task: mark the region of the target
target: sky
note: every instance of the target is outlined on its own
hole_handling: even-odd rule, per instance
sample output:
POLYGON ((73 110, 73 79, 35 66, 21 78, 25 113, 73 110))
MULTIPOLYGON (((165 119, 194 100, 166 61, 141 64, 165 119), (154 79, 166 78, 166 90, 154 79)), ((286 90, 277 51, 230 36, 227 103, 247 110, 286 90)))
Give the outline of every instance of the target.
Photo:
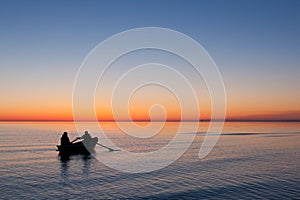
MULTIPOLYGON (((217 1, 154 1, 90 1, 13 1, 0 0, 0 120, 72 120, 72 98, 73 86, 78 69, 89 52, 101 42, 113 35, 130 29, 142 27, 163 27, 184 33, 202 45, 217 65, 224 81, 227 97, 227 119, 242 120, 300 120, 300 38, 300 1, 295 0, 281 1, 272 0, 262 1, 217 1)), ((145 89, 143 95, 133 94, 129 108, 131 117, 137 120, 149 119, 149 107, 157 103, 165 105, 166 116, 159 109, 152 109, 153 118, 158 120, 164 117, 175 120, 180 118, 180 106, 174 97, 169 91, 154 87, 145 89)), ((97 93, 95 106, 98 118, 102 120, 112 120, 112 109, 120 114, 119 106, 111 107, 110 102, 105 100, 107 94, 97 93)), ((203 119, 208 119, 210 115, 210 101, 200 79, 199 84, 193 83, 199 90, 198 99, 202 102, 200 106, 203 119)), ((107 76, 108 81, 117 73, 125 69, 132 62, 126 61, 122 64, 116 65, 111 74, 107 76)), ((159 52, 151 52, 144 57, 145 62, 159 52)), ((125 119, 122 113, 118 119, 125 119)), ((168 60, 166 54, 163 60, 168 60)), ((187 69, 187 73, 193 73, 187 69)), ((82 110, 84 114, 84 105, 82 110)))

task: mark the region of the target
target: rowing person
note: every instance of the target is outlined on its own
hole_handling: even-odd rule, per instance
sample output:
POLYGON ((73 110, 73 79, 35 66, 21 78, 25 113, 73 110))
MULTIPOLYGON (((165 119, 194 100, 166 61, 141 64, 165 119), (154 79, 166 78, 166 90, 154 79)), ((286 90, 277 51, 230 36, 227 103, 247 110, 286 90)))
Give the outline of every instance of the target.
POLYGON ((61 140, 61 144, 62 146, 65 145, 70 145, 71 144, 70 140, 68 136, 68 133, 67 132, 63 132, 63 134, 60 140, 61 140))
POLYGON ((84 135, 80 137, 76 138, 77 139, 83 139, 83 141, 82 141, 84 145, 88 148, 94 148, 98 141, 98 138, 96 137, 92 138, 92 136, 87 132, 89 131, 85 131, 84 135))
POLYGON ((63 134, 60 140, 61 140, 61 145, 70 145, 74 143, 76 141, 80 139, 81 139, 81 137, 77 137, 75 140, 71 141, 70 140, 68 136, 68 133, 67 132, 63 132, 63 134))

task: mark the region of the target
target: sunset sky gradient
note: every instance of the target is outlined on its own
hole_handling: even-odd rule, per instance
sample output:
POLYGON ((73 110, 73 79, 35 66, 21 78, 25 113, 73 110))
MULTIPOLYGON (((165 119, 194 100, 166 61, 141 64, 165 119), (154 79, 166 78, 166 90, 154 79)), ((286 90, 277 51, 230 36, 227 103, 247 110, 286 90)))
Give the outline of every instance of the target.
MULTIPOLYGON (((227 119, 236 120, 300 120, 300 1, 270 1, 155 1, 15 1, 3 0, 0 7, 0 120, 72 120, 72 94, 76 73, 87 54, 98 44, 112 35, 130 29, 140 27, 163 27, 179 31, 193 38, 205 48, 217 65, 223 77, 227 96, 227 119)), ((167 120, 180 120, 180 107, 173 96, 156 88, 148 88, 148 95, 134 96, 130 105, 130 110, 133 120, 149 120, 149 107, 157 102, 166 105, 167 120)), ((97 115, 100 120, 113 120, 109 101, 102 101, 100 97, 106 94, 96 94, 96 105, 97 115)), ((210 107, 209 96, 203 92, 205 87, 199 85, 199 90, 202 95, 198 95, 201 109, 201 119, 210 119, 210 107)), ((154 120, 160 120, 162 115, 159 110, 153 109, 154 120)), ((115 70, 124 67, 120 65, 115 70)))

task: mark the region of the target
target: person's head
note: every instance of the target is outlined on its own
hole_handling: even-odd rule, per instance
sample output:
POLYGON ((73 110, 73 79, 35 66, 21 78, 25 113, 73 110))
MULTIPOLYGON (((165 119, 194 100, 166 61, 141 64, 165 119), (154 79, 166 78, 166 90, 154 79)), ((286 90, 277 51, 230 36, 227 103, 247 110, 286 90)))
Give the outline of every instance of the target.
POLYGON ((63 132, 63 136, 68 136, 68 133, 67 132, 63 132))
POLYGON ((85 134, 89 134, 88 131, 85 131, 85 134))

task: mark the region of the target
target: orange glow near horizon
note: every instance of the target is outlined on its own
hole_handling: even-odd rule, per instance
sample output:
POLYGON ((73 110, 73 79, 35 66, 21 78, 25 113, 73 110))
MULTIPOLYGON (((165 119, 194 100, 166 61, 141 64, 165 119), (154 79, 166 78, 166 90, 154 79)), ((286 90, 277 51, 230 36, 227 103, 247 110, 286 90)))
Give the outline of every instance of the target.
MULTIPOLYGON (((133 120, 137 121, 162 120, 172 121, 189 120, 210 120, 210 106, 208 98, 199 98, 200 111, 199 118, 181 118, 181 112, 180 105, 175 97, 169 94, 150 95, 145 97, 137 93, 130 99, 128 109, 118 105, 114 108, 115 114, 114 116, 110 101, 105 99, 96 104, 96 112, 97 120, 102 121, 133 120), (128 116, 125 111, 130 113, 130 119, 128 116), (163 106, 155 106, 159 104, 163 106)), ((21 96, 15 98, 9 101, 9 96, 3 96, 0 100, 0 121, 73 121, 73 115, 71 94, 62 95, 60 97, 40 99, 36 99, 32 97, 21 98, 21 96)), ((300 110, 299 103, 293 100, 291 102, 284 104, 278 100, 274 102, 270 99, 255 97, 249 97, 241 95, 239 98, 229 93, 227 101, 227 107, 226 120, 300 120, 300 110)), ((83 117, 75 120, 84 120, 88 121, 93 119, 83 117)), ((82 107, 82 113, 86 110, 82 107)))
MULTIPOLYGON (((135 120, 133 121, 148 121, 152 120, 163 121, 166 119, 167 121, 194 120, 210 120, 210 111, 206 110, 205 113, 202 108, 201 118, 195 119, 181 119, 180 107, 172 105, 175 107, 170 106, 166 106, 163 111, 159 106, 151 109, 147 106, 142 106, 136 107, 130 106, 129 110, 131 119, 124 117, 126 115, 120 115, 116 118, 112 113, 112 110, 108 108, 101 108, 101 112, 97 112, 97 120, 102 121, 135 120)), ((52 107, 39 109, 28 106, 24 108, 17 108, 13 109, 10 107, 6 107, 1 109, 0 117, 0 121, 72 121, 73 119, 72 109, 71 106, 65 107, 52 107)), ((229 120, 300 120, 300 111, 255 111, 236 110, 228 108, 226 119, 229 120)), ((92 119, 83 118, 78 120, 84 120, 88 121, 92 119)))

